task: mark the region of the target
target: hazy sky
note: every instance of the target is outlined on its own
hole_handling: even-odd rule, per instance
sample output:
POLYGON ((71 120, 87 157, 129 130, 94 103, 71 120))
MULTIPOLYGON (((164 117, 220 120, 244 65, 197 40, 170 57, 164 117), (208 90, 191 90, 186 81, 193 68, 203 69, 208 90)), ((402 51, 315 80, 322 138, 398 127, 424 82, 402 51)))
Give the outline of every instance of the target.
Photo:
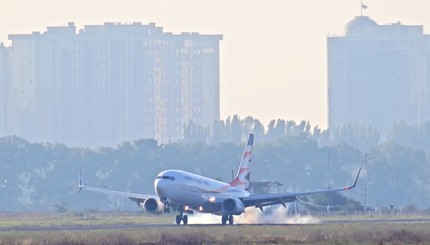
MULTIPOLYGON (((141 0, 2 0, 0 8, 0 41, 7 43, 7 35, 45 31, 47 26, 65 25, 71 21, 80 28, 88 24, 102 24, 106 22, 154 22, 166 31, 175 33, 186 32, 199 32, 203 34, 224 34, 224 39, 221 43, 220 55, 221 61, 221 116, 224 120, 227 116, 238 114, 243 118, 249 115, 259 119, 266 125, 271 119, 306 120, 325 129, 327 125, 327 97, 326 40, 327 35, 341 35, 346 23, 360 13, 360 0, 267 0, 141 0)), ((399 21, 407 25, 424 25, 425 33, 430 33, 430 0, 367 0, 363 1, 368 7, 364 13, 380 24, 385 24, 399 21)))

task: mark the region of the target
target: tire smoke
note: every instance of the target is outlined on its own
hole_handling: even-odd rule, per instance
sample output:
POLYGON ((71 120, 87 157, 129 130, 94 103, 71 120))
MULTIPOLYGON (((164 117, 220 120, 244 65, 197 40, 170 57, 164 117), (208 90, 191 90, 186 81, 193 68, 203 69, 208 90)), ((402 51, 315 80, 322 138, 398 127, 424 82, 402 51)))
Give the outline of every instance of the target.
MULTIPOLYGON (((257 208, 251 207, 245 209, 245 213, 241 215, 235 217, 235 224, 317 224, 321 222, 318 218, 308 215, 304 216, 298 215, 288 215, 287 210, 282 206, 276 206, 269 212, 262 212, 257 208)), ((221 216, 214 215, 210 214, 203 214, 197 213, 197 214, 189 216, 189 224, 221 224, 221 216)))

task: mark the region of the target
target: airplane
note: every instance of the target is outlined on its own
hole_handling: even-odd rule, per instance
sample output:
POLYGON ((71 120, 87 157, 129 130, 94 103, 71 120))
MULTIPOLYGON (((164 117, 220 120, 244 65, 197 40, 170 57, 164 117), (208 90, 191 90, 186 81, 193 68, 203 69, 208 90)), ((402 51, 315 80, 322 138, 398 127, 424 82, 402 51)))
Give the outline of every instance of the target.
POLYGON ((329 189, 301 192, 290 192, 270 194, 251 194, 246 190, 249 186, 250 172, 249 164, 251 159, 254 135, 250 133, 240 162, 239 169, 234 179, 230 183, 226 183, 199 175, 180 170, 171 169, 163 171, 158 174, 154 182, 154 188, 157 195, 149 195, 118 191, 88 186, 84 185, 83 178, 83 171, 81 166, 78 186, 79 188, 78 193, 83 190, 127 197, 138 204, 145 212, 156 214, 169 213, 171 208, 179 213, 176 217, 176 224, 188 225, 188 216, 183 213, 192 214, 194 211, 202 213, 209 213, 222 216, 221 223, 224 225, 228 223, 233 226, 234 222, 234 215, 239 215, 245 212, 245 208, 250 207, 255 207, 263 211, 263 207, 280 204, 286 207, 286 203, 295 201, 297 197, 311 195, 350 190, 355 187, 361 170, 360 168, 354 180, 352 185, 340 188, 329 189))

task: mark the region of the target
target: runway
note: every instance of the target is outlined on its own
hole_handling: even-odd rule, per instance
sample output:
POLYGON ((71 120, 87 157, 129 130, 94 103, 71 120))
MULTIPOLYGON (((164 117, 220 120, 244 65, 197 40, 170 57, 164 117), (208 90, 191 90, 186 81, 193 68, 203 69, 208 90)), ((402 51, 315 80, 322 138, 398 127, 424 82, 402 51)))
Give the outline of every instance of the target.
MULTIPOLYGON (((179 226, 175 224, 110 224, 108 225, 75 225, 41 226, 24 226, 2 227, 0 228, 0 232, 8 232, 12 231, 23 232, 54 231, 73 231, 96 230, 113 230, 136 229, 167 228, 165 227, 183 227, 183 225, 179 226)), ((343 224, 366 223, 378 223, 385 224, 402 223, 406 224, 419 223, 430 223, 430 217, 425 219, 373 219, 351 220, 325 220, 318 223, 302 224, 234 224, 234 226, 306 226, 326 224, 343 224)), ((231 227, 230 225, 212 224, 188 224, 187 227, 218 227, 225 226, 226 228, 231 227)))

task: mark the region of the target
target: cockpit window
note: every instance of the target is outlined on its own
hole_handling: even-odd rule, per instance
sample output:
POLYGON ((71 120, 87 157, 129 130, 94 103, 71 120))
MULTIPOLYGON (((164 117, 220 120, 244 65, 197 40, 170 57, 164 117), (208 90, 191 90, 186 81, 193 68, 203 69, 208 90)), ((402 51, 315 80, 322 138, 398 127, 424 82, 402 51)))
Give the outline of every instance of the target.
POLYGON ((172 181, 176 180, 175 179, 175 177, 171 176, 157 176, 157 179, 168 179, 172 181))

